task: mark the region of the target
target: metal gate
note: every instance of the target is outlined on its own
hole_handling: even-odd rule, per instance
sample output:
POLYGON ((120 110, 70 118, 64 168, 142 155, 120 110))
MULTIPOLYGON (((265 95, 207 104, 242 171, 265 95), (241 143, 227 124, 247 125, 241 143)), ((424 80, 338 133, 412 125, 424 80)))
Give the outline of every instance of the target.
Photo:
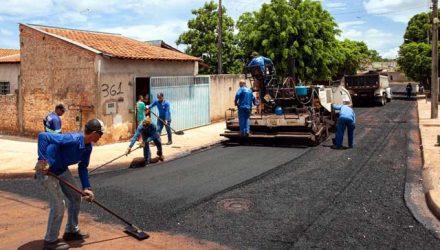
MULTIPOLYGON (((210 101, 209 94, 210 76, 178 76, 176 77, 151 77, 150 82, 150 95, 153 101, 157 99, 157 94, 161 92, 164 94, 164 99, 170 102, 171 120, 172 120, 171 127, 177 130, 187 129, 209 124, 210 122, 210 101)), ((152 116, 152 120, 156 123, 157 121, 156 117, 152 116)), ((157 108, 153 108, 153 112, 157 113, 157 108)))

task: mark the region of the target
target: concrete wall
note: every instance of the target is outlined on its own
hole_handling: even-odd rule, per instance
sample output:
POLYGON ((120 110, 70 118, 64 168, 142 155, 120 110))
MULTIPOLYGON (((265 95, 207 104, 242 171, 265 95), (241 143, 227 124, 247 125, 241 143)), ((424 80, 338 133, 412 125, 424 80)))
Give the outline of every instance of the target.
MULTIPOLYGON (((53 111, 56 104, 62 103, 69 108, 62 118, 64 132, 75 131, 79 131, 79 123, 76 123, 75 118, 80 114, 79 110, 72 110, 80 105, 97 106, 97 78, 95 60, 96 55, 93 53, 61 40, 41 33, 25 26, 20 25, 21 59, 21 86, 19 90, 19 111, 23 113, 21 122, 23 133, 33 135, 42 131, 43 127, 42 120, 48 112, 53 111)), ((82 125, 90 118, 95 116, 96 111, 91 112, 83 112, 82 117, 82 125)))
POLYGON ((20 70, 20 63, 0 63, 0 82, 10 82, 10 91, 11 91, 9 95, 0 95, 0 110, 2 110, 2 119, 0 119, 0 133, 7 134, 18 134, 19 131, 18 126, 18 100, 17 98, 18 94, 17 87, 18 89, 20 70))
POLYGON ((10 86, 11 94, 14 94, 15 90, 18 88, 18 84, 20 72, 20 63, 0 63, 0 82, 9 82, 10 86))
POLYGON ((135 87, 135 77, 168 76, 191 76, 197 74, 198 66, 198 62, 182 62, 164 61, 142 60, 127 60, 108 58, 98 56, 96 65, 100 65, 97 70, 99 82, 100 99, 98 109, 98 116, 102 118, 107 130, 105 136, 101 139, 101 143, 111 142, 129 139, 135 129, 135 118, 134 114, 135 104, 135 99, 134 95, 135 87), (106 114, 106 104, 112 102, 116 104, 116 114, 106 114))
POLYGON ((389 81, 396 82, 404 82, 409 81, 409 80, 404 73, 400 72, 388 72, 388 77, 389 81))
POLYGON ((15 92, 14 94, 6 95, 0 95, 0 106, 2 117, 0 121, 0 133, 5 134, 18 134, 19 130, 17 128, 17 122, 18 124, 17 117, 17 95, 15 92))
MULTIPOLYGON (((239 87, 239 80, 244 79, 244 75, 211 75, 210 96, 210 111, 211 121, 218 121, 224 119, 224 115, 228 108, 235 107, 234 102, 235 95, 239 87)), ((247 82, 247 86, 251 87, 249 80, 247 82)))

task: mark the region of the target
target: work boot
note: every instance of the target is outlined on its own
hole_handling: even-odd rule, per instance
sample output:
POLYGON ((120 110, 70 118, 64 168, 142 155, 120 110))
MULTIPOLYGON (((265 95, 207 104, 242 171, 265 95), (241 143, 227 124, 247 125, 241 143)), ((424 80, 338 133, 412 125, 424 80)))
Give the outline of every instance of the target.
POLYGON ((53 242, 44 241, 43 250, 66 250, 70 248, 70 247, 66 242, 58 240, 57 240, 53 242))
POLYGON ((172 141, 169 141, 165 144, 168 145, 172 145, 172 141))
POLYGON ((164 156, 162 154, 160 157, 159 155, 159 160, 162 161, 164 161, 164 156))
POLYGON ((334 149, 339 150, 344 149, 342 147, 334 145, 332 145, 331 148, 334 149))
POLYGON ((73 233, 71 232, 65 232, 63 236, 63 239, 66 241, 76 241, 83 240, 90 237, 88 233, 84 233, 80 231, 78 231, 73 233))

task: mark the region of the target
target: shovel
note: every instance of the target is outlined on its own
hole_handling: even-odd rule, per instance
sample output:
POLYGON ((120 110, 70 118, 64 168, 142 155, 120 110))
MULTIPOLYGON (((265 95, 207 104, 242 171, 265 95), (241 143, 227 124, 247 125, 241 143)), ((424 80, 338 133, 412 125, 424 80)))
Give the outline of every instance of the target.
POLYGON ((184 135, 184 132, 182 131, 177 131, 175 130, 170 126, 162 119, 156 114, 154 112, 150 111, 150 113, 151 113, 158 119, 166 126, 170 128, 176 135, 184 135))
MULTIPOLYGON (((140 228, 129 222, 96 200, 91 201, 106 211, 125 223, 127 225, 125 228, 124 232, 134 237, 139 240, 139 241, 144 240, 149 238, 149 235, 140 229, 140 228)), ((74 191, 78 193, 82 196, 87 196, 87 194, 82 191, 72 184, 62 179, 58 176, 50 172, 47 172, 47 175, 49 175, 55 178, 70 188, 74 191)))
MULTIPOLYGON (((98 169, 103 167, 112 162, 124 156, 126 156, 125 152, 124 154, 121 155, 101 165, 90 171, 89 170, 89 174, 92 173, 98 169)), ((137 147, 130 151, 132 152, 142 147, 140 146, 137 147)))

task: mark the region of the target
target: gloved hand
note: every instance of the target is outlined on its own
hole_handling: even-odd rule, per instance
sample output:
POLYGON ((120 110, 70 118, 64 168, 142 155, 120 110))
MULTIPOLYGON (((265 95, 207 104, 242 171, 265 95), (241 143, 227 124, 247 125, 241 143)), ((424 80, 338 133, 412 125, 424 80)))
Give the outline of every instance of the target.
POLYGON ((143 141, 141 142, 139 142, 138 146, 142 148, 145 147, 145 142, 143 141))
POLYGON ((48 169, 48 164, 46 160, 38 160, 34 168, 35 171, 40 172, 44 172, 42 173, 46 174, 49 168, 48 169))
POLYGON ((87 195, 83 197, 85 198, 83 199, 85 199, 89 202, 90 202, 94 201, 95 197, 95 196, 92 190, 88 189, 85 189, 83 192, 87 195))
POLYGON ((126 156, 131 153, 131 147, 127 148, 127 149, 125 153, 126 156))

